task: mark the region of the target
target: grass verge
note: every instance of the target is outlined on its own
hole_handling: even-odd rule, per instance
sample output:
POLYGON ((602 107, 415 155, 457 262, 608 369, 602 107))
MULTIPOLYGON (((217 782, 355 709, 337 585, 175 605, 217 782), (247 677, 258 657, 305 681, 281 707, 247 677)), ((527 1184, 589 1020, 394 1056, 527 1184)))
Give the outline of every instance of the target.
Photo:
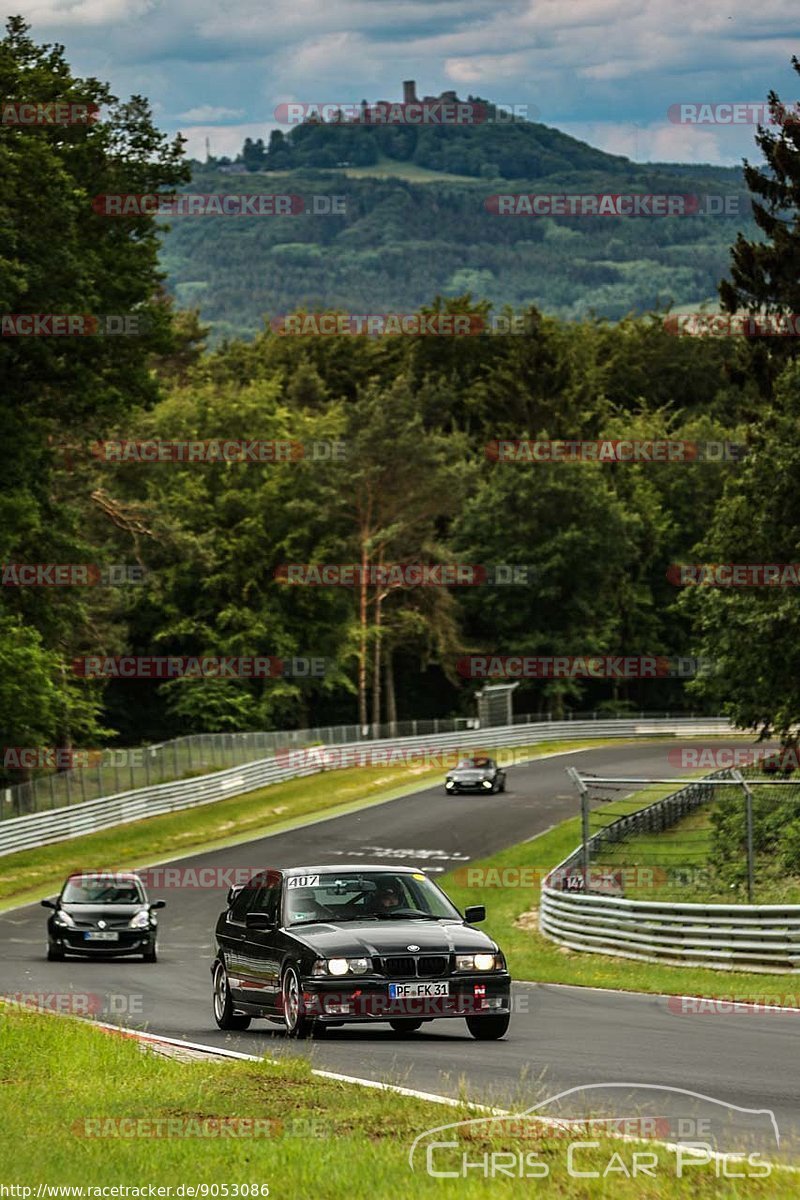
MULTIPOLYGON (((275 785, 194 808, 145 819, 81 837, 0 857, 0 909, 52 894, 70 871, 90 868, 120 870, 221 847, 276 832, 322 815, 331 816, 415 792, 443 777, 442 765, 360 767, 329 771, 275 785)), ((622 739, 582 740, 544 742, 514 749, 515 755, 533 758, 560 751, 621 743, 622 739)))
MULTIPOLYGON (((32 1188, 33 1197, 39 1185, 89 1188, 120 1186, 173 1188, 184 1185, 184 1195, 203 1195, 201 1188, 218 1186, 217 1197, 268 1194, 274 1198, 323 1197, 327 1200, 352 1200, 353 1195, 393 1198, 404 1195, 466 1200, 491 1194, 518 1196, 526 1184, 508 1174, 491 1177, 473 1167, 464 1178, 434 1178, 425 1171, 424 1152, 412 1174, 407 1157, 412 1140, 426 1130, 474 1116, 473 1112, 316 1077, 305 1060, 272 1062, 204 1061, 184 1063, 142 1052, 138 1045, 78 1021, 0 1007, 0 1149, 5 1166, 3 1183, 32 1188), (53 1070, 58 1063, 57 1102, 53 1070)), ((472 1164, 495 1151, 511 1152, 535 1179, 536 1194, 563 1197, 671 1198, 676 1197, 789 1197, 797 1194, 796 1178, 775 1170, 769 1178, 726 1181, 721 1192, 715 1164, 685 1169, 690 1178, 675 1179, 676 1153, 652 1142, 623 1143, 592 1132, 594 1146, 580 1150, 579 1170, 599 1172, 600 1179, 572 1178, 567 1171, 567 1141, 538 1126, 527 1125, 523 1135, 482 1125, 466 1128, 461 1147, 472 1164), (653 1161, 653 1177, 625 1178, 620 1162, 630 1171, 634 1151, 646 1151, 653 1161)), ((460 1158, 451 1150, 447 1170, 460 1158)))
POLYGON ((664 994, 714 995, 763 1003, 768 995, 774 1004, 800 1005, 800 977, 796 974, 764 974, 639 962, 598 954, 573 951, 544 937, 537 928, 541 878, 580 844, 581 830, 579 817, 565 821, 544 834, 442 877, 440 883, 459 907, 484 903, 488 909, 485 928, 505 950, 513 977, 526 980, 664 994), (527 870, 528 886, 520 870, 527 870))

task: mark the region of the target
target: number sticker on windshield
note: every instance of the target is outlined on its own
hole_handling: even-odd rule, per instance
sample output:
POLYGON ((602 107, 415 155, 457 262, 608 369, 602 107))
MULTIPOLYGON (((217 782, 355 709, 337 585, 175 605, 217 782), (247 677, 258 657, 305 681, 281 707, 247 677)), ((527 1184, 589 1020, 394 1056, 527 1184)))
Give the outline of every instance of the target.
POLYGON ((315 887, 319 885, 319 874, 309 875, 288 878, 288 890, 310 887, 315 887))

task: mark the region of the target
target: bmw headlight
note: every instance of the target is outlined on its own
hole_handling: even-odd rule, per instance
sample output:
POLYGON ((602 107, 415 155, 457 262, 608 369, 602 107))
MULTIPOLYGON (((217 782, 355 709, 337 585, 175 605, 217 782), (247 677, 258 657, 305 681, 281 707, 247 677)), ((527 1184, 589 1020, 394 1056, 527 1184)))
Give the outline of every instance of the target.
POLYGON ((55 925, 63 927, 74 927, 74 922, 71 916, 63 910, 57 910, 53 919, 55 925))
POLYGON ((497 965, 497 956, 493 953, 482 953, 462 955, 456 955, 456 971, 490 971, 496 969, 497 965))
POLYGON ((370 969, 370 961, 366 958, 333 958, 328 960, 320 959, 315 962, 312 971, 312 975, 317 976, 330 975, 340 977, 349 973, 359 975, 366 974, 370 969))
POLYGON ((150 915, 148 910, 142 910, 133 917, 129 924, 131 928, 138 929, 148 928, 150 924, 150 915))
POLYGON ((484 788, 492 788, 492 780, 488 778, 483 778, 482 784, 484 788))

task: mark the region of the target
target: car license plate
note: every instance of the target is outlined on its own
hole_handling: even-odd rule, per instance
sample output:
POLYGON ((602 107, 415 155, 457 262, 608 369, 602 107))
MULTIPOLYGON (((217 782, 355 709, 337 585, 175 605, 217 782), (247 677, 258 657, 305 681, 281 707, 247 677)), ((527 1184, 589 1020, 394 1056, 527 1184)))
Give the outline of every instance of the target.
POLYGON ((389 985, 389 999, 396 999, 449 996, 449 982, 430 982, 428 983, 395 983, 389 985))
POLYGON ((84 934, 85 941, 119 941, 119 935, 117 932, 107 931, 91 931, 84 934))

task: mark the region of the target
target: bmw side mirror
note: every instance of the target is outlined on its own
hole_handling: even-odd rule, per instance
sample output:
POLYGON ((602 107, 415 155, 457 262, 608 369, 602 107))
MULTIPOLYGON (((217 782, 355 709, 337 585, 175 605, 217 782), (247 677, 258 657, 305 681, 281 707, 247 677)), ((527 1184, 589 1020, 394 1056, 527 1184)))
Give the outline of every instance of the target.
POLYGON ((486 911, 485 906, 480 905, 466 907, 464 916, 465 922, 470 924, 477 923, 484 921, 486 916, 486 911))
POLYGON ((159 899, 151 902, 149 906, 150 910, 159 909, 163 909, 166 905, 166 901, 162 899, 159 899))
POLYGON ((266 930, 274 928, 276 923, 267 913, 248 913, 245 917, 245 926, 248 928, 266 930))
POLYGON ((57 909, 57 903, 49 899, 44 899, 40 901, 41 906, 50 909, 57 909))

